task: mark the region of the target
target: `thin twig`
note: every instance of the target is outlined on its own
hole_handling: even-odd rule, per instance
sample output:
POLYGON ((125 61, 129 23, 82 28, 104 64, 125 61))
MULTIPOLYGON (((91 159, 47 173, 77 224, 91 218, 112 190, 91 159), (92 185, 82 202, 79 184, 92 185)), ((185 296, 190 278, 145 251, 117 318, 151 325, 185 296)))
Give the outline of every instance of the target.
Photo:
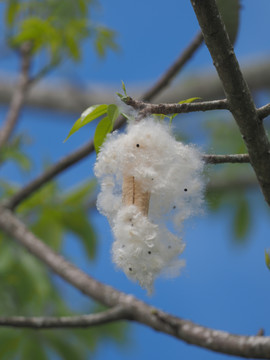
MULTIPOLYGON (((78 150, 67 156, 43 173, 38 177, 24 187, 7 200, 2 202, 3 206, 11 210, 13 210, 24 200, 43 185, 65 169, 81 160, 93 151, 93 142, 91 142, 78 150)), ((249 163, 249 154, 221 155, 207 155, 207 154, 203 156, 204 161, 209 164, 236 163, 249 163)))
MULTIPOLYGON (((39 109, 67 112, 73 115, 79 113, 84 109, 92 105, 104 103, 110 104, 115 101, 115 96, 110 87, 97 83, 95 87, 89 86, 82 88, 67 82, 62 82, 58 80, 46 80, 46 82, 35 84, 35 89, 28 94, 26 104, 39 109)), ((162 96, 158 96, 158 102, 175 103, 182 99, 186 99, 196 96, 200 97, 205 101, 224 98, 224 93, 220 81, 216 73, 207 68, 200 68, 181 79, 181 81, 176 81, 166 88, 162 96)), ((268 57, 264 59, 255 59, 250 63, 248 59, 242 59, 243 66, 242 69, 244 76, 252 92, 256 92, 270 88, 270 62, 268 57)), ((13 93, 14 85, 12 79, 14 74, 0 74, 0 103, 5 104, 9 103, 13 93)), ((138 87, 128 83, 129 92, 135 97, 139 99, 142 92, 138 87)), ((144 99, 146 102, 150 99, 144 99)))
POLYGON ((250 162, 248 154, 243 154, 223 155, 215 155, 210 154, 208 155, 203 155, 203 160, 208 164, 214 164, 233 163, 248 163, 250 162))
POLYGON ((163 90, 167 87, 184 66, 186 64, 199 48, 203 42, 203 37, 201 32, 199 32, 184 51, 182 52, 176 60, 170 67, 152 87, 142 95, 140 99, 146 101, 150 101, 163 90))
POLYGON ((127 319, 132 320, 145 325, 153 329, 173 336, 190 344, 196 345, 213 351, 242 357, 268 359, 270 358, 270 337, 254 336, 244 336, 236 335, 225 332, 204 327, 183 319, 175 317, 156 308, 152 307, 130 295, 125 294, 111 287, 101 283, 86 274, 57 254, 30 232, 22 222, 14 216, 12 212, 6 209, 0 207, 0 228, 9 236, 15 239, 24 247, 56 273, 83 293, 106 306, 111 307, 120 306, 123 310, 127 319))
POLYGON ((243 76, 232 46, 218 10, 215 0, 190 0, 203 33, 204 39, 210 53, 223 86, 230 110, 235 119, 247 148, 250 158, 250 162, 254 170, 266 201, 270 206, 270 144, 262 122, 260 119, 249 89, 243 76))
POLYGON ((78 162, 94 151, 93 140, 77 150, 66 156, 43 172, 42 174, 31 181, 25 186, 19 190, 10 198, 3 204, 8 208, 14 210, 19 204, 42 186, 69 167, 78 162))
MULTIPOLYGON (((215 165, 227 163, 249 163, 249 155, 247 154, 220 155, 210 154, 206 154, 202 156, 203 161, 207 164, 215 165)), ((245 178, 245 180, 243 184, 243 179, 239 180, 239 185, 233 181, 229 180, 223 180, 223 185, 225 181, 226 181, 226 185, 225 186, 227 191, 232 190, 236 189, 235 188, 239 189, 239 187, 245 187, 258 185, 258 183, 255 177, 253 177, 251 185, 249 180, 245 178)), ((92 209, 96 209, 96 204, 97 198, 93 198, 88 204, 86 204, 85 208, 87 211, 92 209)), ((216 186, 215 188, 216 183, 207 183, 207 191, 212 189, 216 190, 216 186)), ((217 187, 220 186, 218 182, 217 187)))
POLYGON ((22 47, 20 52, 21 56, 21 68, 18 83, 15 88, 11 101, 9 108, 9 110, 1 130, 0 131, 0 149, 8 140, 11 135, 14 128, 16 124, 28 90, 30 82, 29 81, 29 75, 31 56, 30 54, 31 46, 29 43, 24 43, 22 47))
POLYGON ((126 311, 122 306, 117 306, 107 310, 99 313, 87 315, 74 316, 54 317, 26 317, 20 316, 4 317, 0 317, 0 327, 32 328, 37 329, 62 328, 86 328, 99 325, 121 320, 126 319, 126 311))
POLYGON ((261 120, 265 118, 270 115, 270 104, 267 104, 257 109, 257 111, 258 115, 261 120))
POLYGON ((132 106, 135 110, 139 110, 142 117, 146 116, 150 114, 162 114, 167 115, 177 113, 186 113, 200 111, 219 110, 223 109, 228 110, 228 104, 226 99, 209 101, 205 102, 199 102, 175 104, 152 104, 137 100, 129 97, 123 99, 126 105, 132 106))
MULTIPOLYGON (((68 155, 52 166, 39 176, 30 182, 23 188, 16 193, 8 200, 3 204, 8 208, 14 210, 19 204, 21 202, 46 183, 51 180, 57 175, 89 155, 94 151, 93 141, 91 141, 82 147, 68 155)), ((201 40, 201 35, 197 35, 196 37, 177 60, 164 74, 161 79, 156 82, 142 97, 149 101, 162 91, 163 89, 181 69, 199 47, 201 40)), ((121 115, 115 125, 114 129, 120 128, 125 122, 125 118, 121 115)))
POLYGON ((38 71, 38 73, 37 73, 29 79, 29 82, 31 86, 37 83, 38 82, 47 75, 53 70, 54 70, 56 66, 60 65, 60 61, 52 61, 50 62, 38 71))

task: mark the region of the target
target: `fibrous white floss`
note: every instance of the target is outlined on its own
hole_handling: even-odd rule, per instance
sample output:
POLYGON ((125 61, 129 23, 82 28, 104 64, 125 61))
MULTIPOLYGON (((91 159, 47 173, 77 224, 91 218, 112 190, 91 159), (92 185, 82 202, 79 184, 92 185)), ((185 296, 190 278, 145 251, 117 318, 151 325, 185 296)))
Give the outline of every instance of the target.
POLYGON ((157 122, 150 117, 139 122, 133 122, 128 125, 125 133, 114 132, 107 137, 98 155, 95 167, 95 173, 101 184, 101 190, 98 196, 97 205, 99 211, 107 217, 111 225, 115 239, 112 248, 112 254, 113 260, 118 267, 122 268, 128 277, 137 281, 151 293, 155 278, 163 272, 171 276, 177 276, 184 263, 179 257, 185 246, 179 235, 183 220, 199 212, 201 208, 204 184, 202 178, 203 161, 200 154, 196 148, 190 145, 185 145, 175 140, 168 125, 164 123, 157 122))

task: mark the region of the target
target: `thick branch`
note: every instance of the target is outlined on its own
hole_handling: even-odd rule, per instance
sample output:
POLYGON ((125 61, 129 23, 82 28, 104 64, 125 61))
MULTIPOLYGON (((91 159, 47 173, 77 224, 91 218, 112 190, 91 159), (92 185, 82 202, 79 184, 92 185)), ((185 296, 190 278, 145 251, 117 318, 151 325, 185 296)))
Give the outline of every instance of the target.
POLYGON ((53 317, 26 317, 20 316, 4 317, 0 317, 0 327, 6 327, 29 328, 37 329, 60 328, 86 328, 99 325, 105 324, 110 322, 122 320, 126 318, 126 312, 124 308, 120 306, 118 306, 102 312, 94 314, 77 316, 53 317))
MULTIPOLYGON (((169 102, 173 103, 183 99, 194 97, 194 96, 201 97, 204 101, 224 98, 224 92, 220 81, 216 73, 207 68, 208 69, 201 69, 194 71, 185 78, 180 80, 182 82, 177 83, 166 90, 161 96, 157 96, 156 101, 157 103, 162 102, 168 103, 169 102)), ((242 68, 244 76, 247 82, 249 87, 253 93, 260 91, 268 90, 270 87, 270 64, 269 59, 263 60, 259 58, 251 62, 247 60, 246 65, 242 68)), ((244 61, 240 62, 244 64, 244 61)))
POLYGON ((24 224, 13 215, 10 211, 0 207, 0 228, 8 235, 16 240, 29 251, 60 276, 85 294, 107 306, 111 307, 120 306, 126 313, 126 318, 148 326, 157 331, 163 332, 186 342, 218 352, 239 356, 265 359, 269 359, 270 355, 270 337, 254 336, 240 336, 231 334, 221 331, 213 330, 173 316, 158 309, 152 307, 130 295, 127 295, 97 281, 80 270, 53 251, 26 228, 24 224))
POLYGON ((258 115, 248 87, 244 79, 242 74, 232 46, 226 32, 219 13, 217 7, 215 0, 191 0, 191 2, 197 17, 203 33, 205 42, 208 48, 223 86, 225 94, 229 104, 230 109, 238 125, 249 154, 251 164, 255 172, 266 201, 270 206, 270 145, 262 123, 258 115))
POLYGON ((31 56, 30 53, 30 45, 26 42, 21 49, 21 68, 18 83, 13 94, 7 116, 0 132, 0 149, 8 140, 17 122, 21 108, 22 108, 26 95, 29 83, 29 73, 31 56))

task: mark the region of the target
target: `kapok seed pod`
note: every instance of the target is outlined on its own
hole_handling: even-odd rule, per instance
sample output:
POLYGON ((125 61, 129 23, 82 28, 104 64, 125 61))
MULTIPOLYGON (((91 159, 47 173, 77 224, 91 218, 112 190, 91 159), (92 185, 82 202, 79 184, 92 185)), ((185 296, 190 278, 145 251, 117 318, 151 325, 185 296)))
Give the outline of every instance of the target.
POLYGON ((148 192, 143 191, 140 182, 139 182, 132 176, 124 176, 123 178, 122 193, 122 201, 123 205, 127 206, 131 205, 135 205, 144 216, 148 215, 150 197, 150 193, 148 192))

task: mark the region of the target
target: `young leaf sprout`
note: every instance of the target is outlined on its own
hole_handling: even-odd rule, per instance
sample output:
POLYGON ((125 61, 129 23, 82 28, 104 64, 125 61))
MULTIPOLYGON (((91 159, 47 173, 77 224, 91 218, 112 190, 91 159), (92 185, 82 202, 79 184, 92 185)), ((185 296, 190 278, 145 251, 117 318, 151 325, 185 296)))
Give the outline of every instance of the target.
POLYGON ((112 257, 116 265, 124 271, 129 278, 138 281, 140 285, 151 293, 155 278, 160 274, 164 273, 170 276, 177 276, 181 267, 184 265, 184 261, 179 259, 179 255, 183 252, 185 246, 179 235, 184 220, 200 211, 203 199, 202 195, 204 186, 202 178, 203 161, 197 149, 191 145, 185 145, 175 140, 168 125, 154 121, 151 117, 138 122, 133 122, 129 124, 125 133, 114 132, 108 136, 99 153, 95 167, 95 173, 101 184, 101 189, 97 203, 98 210, 107 217, 112 228, 115 240, 112 247, 112 257))

